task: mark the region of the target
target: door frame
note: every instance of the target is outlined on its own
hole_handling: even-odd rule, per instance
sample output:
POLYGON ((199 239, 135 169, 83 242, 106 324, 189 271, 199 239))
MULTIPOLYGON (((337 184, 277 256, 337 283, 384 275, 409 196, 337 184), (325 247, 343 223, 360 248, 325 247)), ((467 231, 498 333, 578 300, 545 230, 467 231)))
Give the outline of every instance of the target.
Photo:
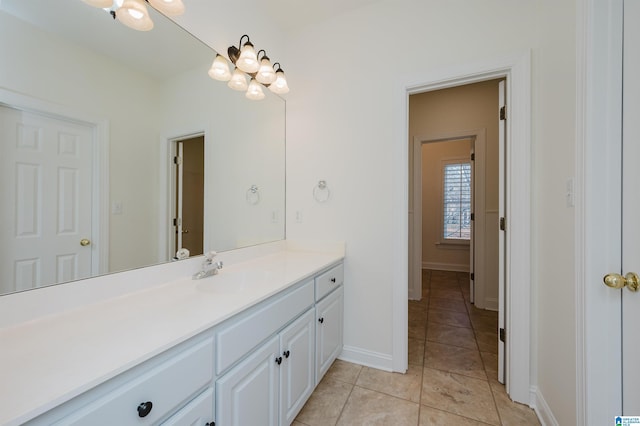
POLYGON ((424 75, 402 76, 398 84, 395 127, 398 142, 394 152, 394 221, 396 225, 393 244, 395 256, 393 264, 395 281, 393 288, 393 334, 392 367, 394 371, 406 371, 408 348, 408 247, 408 176, 408 118, 409 98, 411 94, 500 78, 507 78, 507 120, 506 209, 507 224, 506 245, 506 281, 510 286, 506 301, 507 311, 506 323, 508 328, 507 349, 509 353, 507 368, 507 391, 513 400, 535 407, 537 389, 532 384, 531 353, 532 349, 531 316, 533 302, 530 277, 531 263, 530 229, 531 187, 531 51, 527 51, 477 63, 447 68, 424 75))
MULTIPOLYGON (((160 186, 160 192, 159 201, 161 206, 164 206, 160 213, 159 227, 158 231, 159 237, 158 254, 159 258, 169 260, 173 259, 176 253, 174 252, 175 242, 175 233, 170 230, 175 211, 177 190, 176 186, 174 169, 175 165, 173 159, 177 154, 176 148, 177 142, 190 139, 201 136, 204 137, 205 175, 207 177, 207 131, 203 130, 196 130, 188 132, 180 133, 176 136, 161 137, 161 144, 163 148, 161 152, 160 182, 165 184, 160 186)), ((207 222, 205 219, 205 224, 203 246, 208 248, 207 239, 207 222)), ((208 208, 206 188, 207 184, 205 176, 205 218, 207 215, 207 208, 208 208)))
POLYGON ((91 187, 92 197, 91 204, 92 208, 91 217, 92 228, 91 245, 91 277, 104 274, 109 272, 109 216, 110 212, 109 185, 109 120, 96 118, 80 111, 9 90, 0 88, 0 103, 12 108, 49 117, 55 119, 74 122, 92 127, 92 182, 91 187))
MULTIPOLYGON (((474 228, 483 230, 485 222, 485 201, 484 197, 485 173, 486 129, 475 129, 471 130, 464 130, 415 136, 412 143, 413 155, 413 194, 409 194, 413 197, 413 235, 422 236, 422 173, 423 169, 421 152, 424 144, 469 139, 476 154, 473 169, 473 184, 475 193, 473 196, 474 228)), ((422 237, 414 237, 412 241, 412 249, 409 254, 413 256, 413 264, 415 270, 408 272, 413 275, 413 287, 408 298, 418 300, 422 297, 422 287, 420 282, 422 269, 422 237)), ((475 271, 475 279, 474 286, 477 294, 484 295, 484 266, 475 271)), ((470 250, 484 246, 484 232, 476 232, 472 238, 470 250)), ((484 254, 483 250, 476 250, 478 264, 484 265, 484 254)))
POLYGON ((614 208, 604 208, 604 206, 621 206, 621 177, 619 171, 622 147, 622 36, 623 0, 581 0, 576 3, 577 28, 576 59, 577 82, 576 105, 576 203, 575 238, 576 374, 576 424, 597 425, 611 423, 614 416, 621 414, 622 389, 621 352, 621 294, 602 285, 602 277, 609 272, 621 272, 621 218, 614 208))

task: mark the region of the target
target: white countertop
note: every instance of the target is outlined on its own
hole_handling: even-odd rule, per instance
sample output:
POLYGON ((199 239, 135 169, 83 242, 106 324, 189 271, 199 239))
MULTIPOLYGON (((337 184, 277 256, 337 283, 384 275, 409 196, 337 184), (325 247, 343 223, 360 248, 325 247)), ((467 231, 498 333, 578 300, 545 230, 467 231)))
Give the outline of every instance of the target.
POLYGON ((200 280, 192 280, 190 276, 140 291, 123 295, 68 311, 0 329, 0 425, 19 425, 51 409, 182 342, 341 260, 345 253, 332 253, 293 251, 282 251, 225 266, 218 275, 200 280))

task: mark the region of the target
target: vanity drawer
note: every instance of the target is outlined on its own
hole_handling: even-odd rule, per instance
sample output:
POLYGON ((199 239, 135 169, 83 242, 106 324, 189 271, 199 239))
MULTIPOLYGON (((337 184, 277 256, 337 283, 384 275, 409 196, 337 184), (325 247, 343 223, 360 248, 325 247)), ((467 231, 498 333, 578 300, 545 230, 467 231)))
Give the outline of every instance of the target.
POLYGON ((216 334, 216 374, 220 374, 264 340, 275 333, 290 321, 303 312, 314 303, 314 292, 313 281, 309 281, 293 291, 272 301, 267 301, 248 311, 242 318, 230 320, 229 324, 223 324, 216 334))
POLYGON ((331 269, 315 278, 315 300, 317 301, 323 298, 327 294, 339 286, 343 284, 344 267, 343 264, 340 264, 331 269))
POLYGON ((214 392, 213 388, 209 388, 171 417, 160 425, 163 426, 200 425, 202 426, 212 424, 213 424, 214 414, 214 392))
POLYGON ((88 424, 99 425, 146 425, 155 423, 170 412, 189 400, 191 396, 211 383, 213 376, 213 340, 208 340, 177 354, 172 358, 120 387, 116 390, 88 404, 55 424, 60 425, 84 425, 88 424), (141 417, 139 407, 141 403, 152 402, 151 408, 146 416, 141 417))

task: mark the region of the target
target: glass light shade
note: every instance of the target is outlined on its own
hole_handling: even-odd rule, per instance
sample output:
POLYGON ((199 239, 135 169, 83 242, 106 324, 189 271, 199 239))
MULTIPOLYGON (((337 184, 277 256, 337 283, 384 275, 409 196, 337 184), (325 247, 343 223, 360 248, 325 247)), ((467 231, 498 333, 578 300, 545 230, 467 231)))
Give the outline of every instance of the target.
POLYGON ((248 99, 255 100, 259 100, 264 99, 265 95, 260 84, 257 82, 255 78, 252 78, 247 91, 245 95, 248 99))
POLYGON ((276 73, 276 81, 269 86, 269 88, 273 93, 280 94, 284 94, 289 92, 289 89, 284 72, 280 68, 276 73))
POLYGON ((239 91, 243 91, 247 90, 248 86, 246 79, 246 75, 243 72, 236 68, 233 73, 230 80, 229 79, 228 85, 231 89, 239 91))
POLYGON ((98 8, 111 8, 113 4, 113 0, 81 0, 85 3, 98 8))
POLYGON ((125 0, 120 8, 116 12, 116 18, 125 25, 136 30, 143 31, 148 31, 152 29, 154 25, 150 18, 146 7, 143 0, 125 0))
POLYGON ((224 57, 219 54, 217 54, 213 62, 211 67, 208 72, 208 75, 212 78, 219 81, 229 81, 231 78, 231 73, 227 62, 224 57))
POLYGON ((269 84, 273 83, 276 79, 276 74, 271 64, 269 58, 263 57, 260 62, 260 67, 257 73, 256 77, 257 81, 263 84, 269 84))
POLYGON ((182 0, 148 0, 149 2, 155 9, 168 16, 174 16, 183 15, 185 8, 182 0))
POLYGON ((236 66, 241 70, 247 73, 254 73, 258 71, 260 65, 257 59, 256 53, 251 43, 247 42, 242 48, 238 59, 236 62, 236 66))

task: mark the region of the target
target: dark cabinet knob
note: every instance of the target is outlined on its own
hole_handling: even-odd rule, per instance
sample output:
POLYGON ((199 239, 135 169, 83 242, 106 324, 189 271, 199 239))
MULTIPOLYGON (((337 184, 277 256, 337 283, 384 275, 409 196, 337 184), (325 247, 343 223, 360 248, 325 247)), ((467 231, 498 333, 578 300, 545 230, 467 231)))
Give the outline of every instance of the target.
POLYGON ((289 358, 290 354, 290 352, 291 351, 287 350, 283 352, 283 356, 286 358, 289 358))
POLYGON ((336 278, 334 277, 329 280, 333 283, 336 283, 336 278))
POLYGON ((145 417, 151 412, 153 405, 151 401, 147 401, 147 402, 140 403, 138 407, 137 408, 138 414, 141 418, 145 417))
POLYGON ((215 422, 209 422, 204 426, 215 426, 215 422))
POLYGON ((275 361, 279 366, 282 362, 282 357, 277 357, 275 360, 275 361))
POLYGON ((322 324, 324 322, 324 318, 322 317, 317 320, 322 324))

